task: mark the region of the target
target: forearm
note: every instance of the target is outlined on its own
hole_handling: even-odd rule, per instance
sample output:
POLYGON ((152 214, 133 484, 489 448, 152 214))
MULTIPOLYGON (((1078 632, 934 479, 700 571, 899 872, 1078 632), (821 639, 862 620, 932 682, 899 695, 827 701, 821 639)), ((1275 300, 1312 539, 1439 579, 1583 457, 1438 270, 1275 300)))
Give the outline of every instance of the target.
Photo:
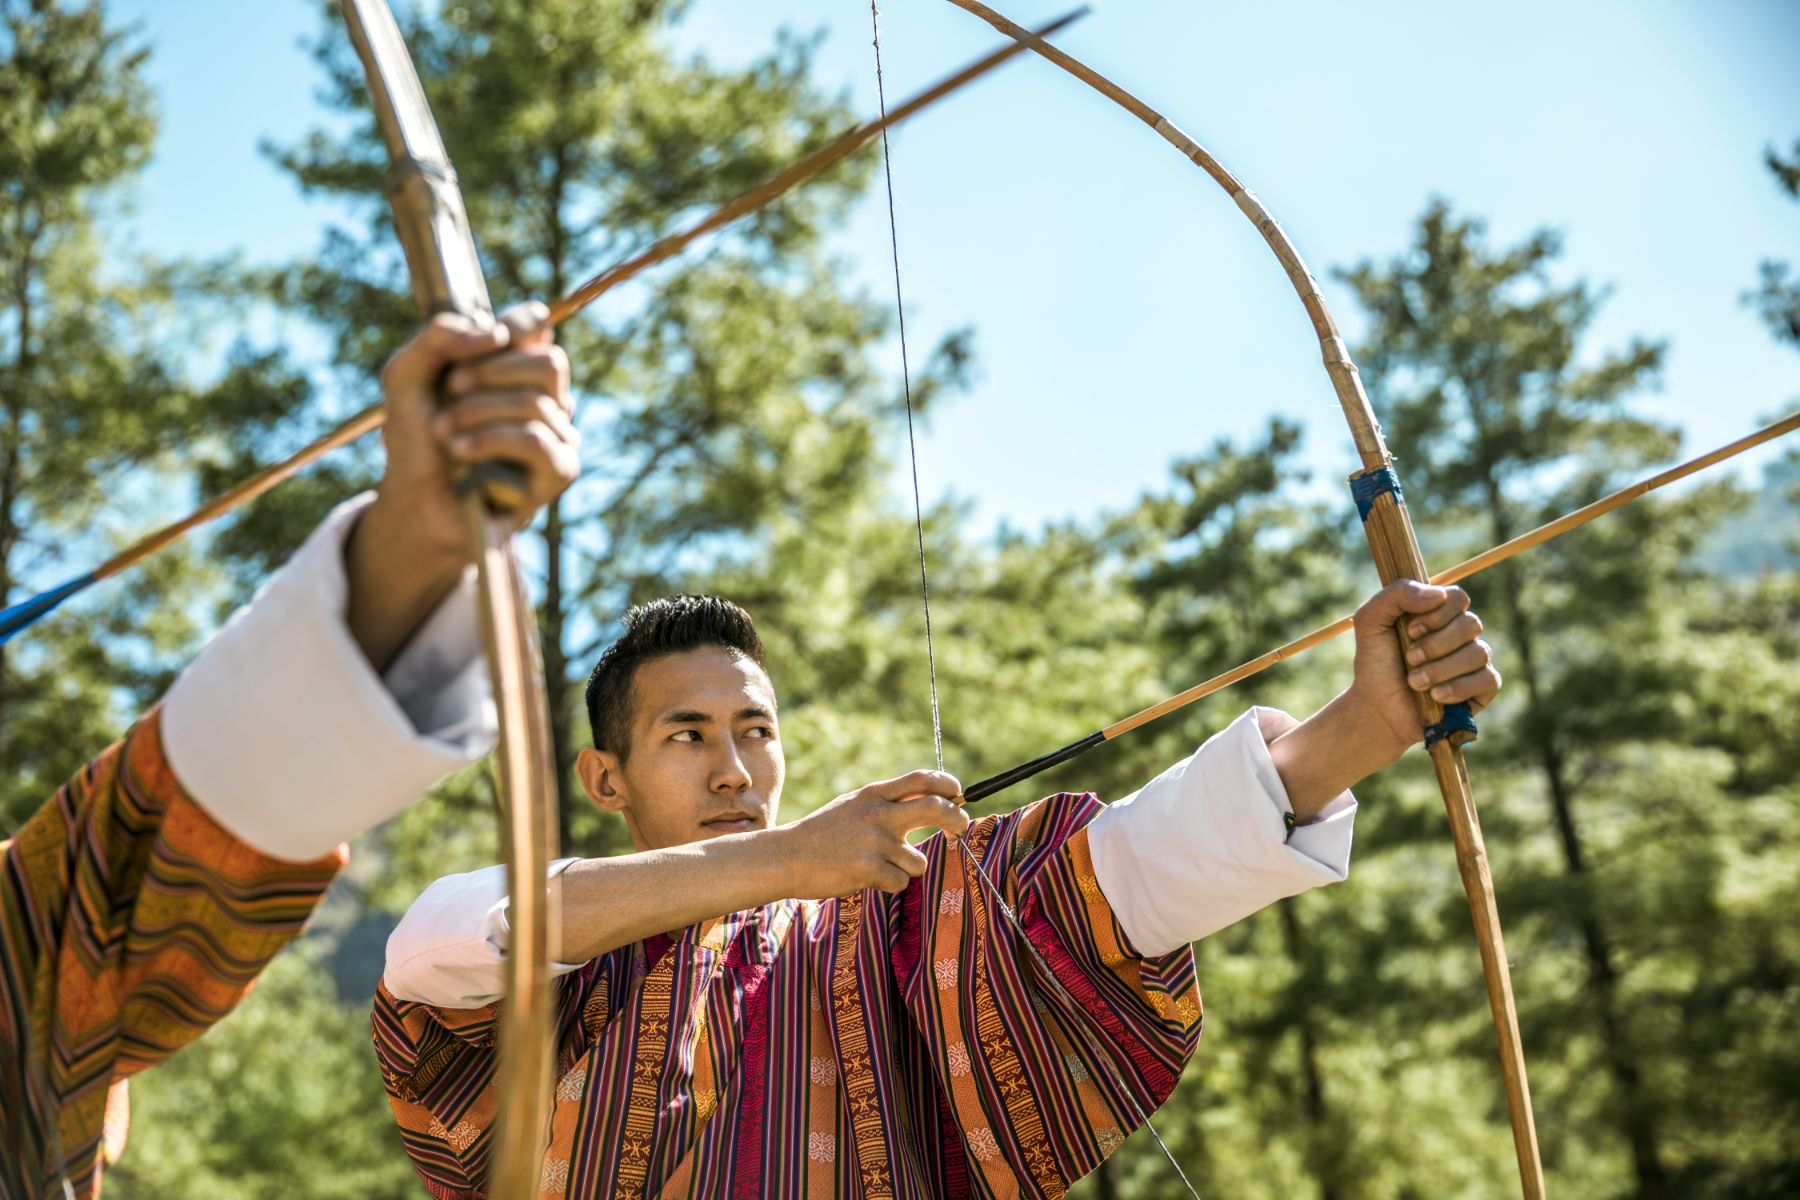
POLYGON ((345 625, 349 585, 346 544, 352 524, 373 507, 360 497, 341 505, 183 671, 163 703, 162 738, 169 761, 188 795, 239 839, 270 857, 302 863, 319 857, 397 812, 448 774, 483 756, 493 743, 491 703, 481 662, 472 594, 454 592, 385 671, 378 674, 345 625))
POLYGON ((1089 826, 1089 842, 1099 888, 1138 952, 1148 955, 1162 954, 1224 928, 1273 902, 1347 877, 1356 804, 1349 794, 1338 792, 1339 804, 1311 809, 1318 819, 1290 830, 1284 818, 1293 809, 1271 753, 1272 742, 1300 730, 1302 724, 1278 710, 1254 708, 1137 791, 1106 807, 1089 826))
POLYGON ((786 850, 786 832, 780 828, 724 836, 686 845, 573 863, 559 878, 561 926, 553 957, 562 963, 580 963, 655 934, 680 929, 699 921, 772 902, 794 894, 794 862, 786 850))
POLYGON ((400 502, 381 494, 360 516, 344 550, 348 589, 345 618, 351 635, 376 670, 383 672, 461 579, 468 562, 466 548, 437 544, 414 535, 420 523, 408 516, 400 502))
POLYGON ((1269 751, 1297 821, 1304 823, 1317 816, 1325 805, 1363 779, 1395 761, 1404 747, 1395 745, 1387 726, 1371 721, 1367 707, 1346 691, 1291 729, 1270 740, 1269 751))

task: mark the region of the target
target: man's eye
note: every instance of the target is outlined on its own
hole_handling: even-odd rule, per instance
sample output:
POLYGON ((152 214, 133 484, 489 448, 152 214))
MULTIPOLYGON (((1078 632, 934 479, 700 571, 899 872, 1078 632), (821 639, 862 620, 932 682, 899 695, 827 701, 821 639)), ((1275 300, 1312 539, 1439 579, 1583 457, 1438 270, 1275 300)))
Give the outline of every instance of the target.
POLYGON ((753 727, 747 731, 746 736, 766 740, 775 738, 775 732, 771 727, 763 726, 753 727))
POLYGON ((701 740, 701 736, 698 730, 689 729, 679 731, 671 736, 670 740, 681 742, 697 742, 701 740))

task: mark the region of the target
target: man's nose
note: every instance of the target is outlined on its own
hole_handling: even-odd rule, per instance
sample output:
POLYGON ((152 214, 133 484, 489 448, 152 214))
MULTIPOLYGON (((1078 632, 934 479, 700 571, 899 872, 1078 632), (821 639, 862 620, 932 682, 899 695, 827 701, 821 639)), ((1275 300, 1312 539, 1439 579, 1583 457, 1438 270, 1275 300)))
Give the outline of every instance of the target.
POLYGON ((729 792, 741 792, 747 789, 751 783, 750 775, 734 743, 728 741, 724 744, 724 748, 721 760, 716 765, 712 785, 714 790, 729 792))

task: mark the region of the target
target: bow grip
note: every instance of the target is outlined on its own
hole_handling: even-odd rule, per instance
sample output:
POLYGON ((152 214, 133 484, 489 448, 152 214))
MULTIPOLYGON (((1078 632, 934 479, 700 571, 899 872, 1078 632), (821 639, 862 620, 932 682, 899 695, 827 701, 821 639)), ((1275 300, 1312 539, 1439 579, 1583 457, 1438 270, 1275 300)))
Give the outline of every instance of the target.
MULTIPOLYGON (((443 162, 409 155, 395 160, 388 174, 387 192, 409 268, 415 299, 422 315, 454 312, 485 326, 496 321, 454 172, 443 162)), ((456 481, 459 496, 479 491, 491 511, 504 514, 524 506, 528 495, 528 473, 517 463, 494 461, 467 466, 456 481)))
MULTIPOLYGON (((1421 579, 1427 578, 1421 563, 1409 564, 1405 548, 1411 543, 1404 511, 1404 493, 1390 460, 1377 467, 1358 472, 1350 478, 1350 488, 1374 552, 1383 585, 1403 576, 1421 579)), ((1457 748, 1476 740, 1478 731, 1472 711, 1466 703, 1440 704, 1426 694, 1414 693, 1427 748, 1442 740, 1457 748)), ((1404 620, 1395 628, 1403 661, 1413 642, 1404 620)))

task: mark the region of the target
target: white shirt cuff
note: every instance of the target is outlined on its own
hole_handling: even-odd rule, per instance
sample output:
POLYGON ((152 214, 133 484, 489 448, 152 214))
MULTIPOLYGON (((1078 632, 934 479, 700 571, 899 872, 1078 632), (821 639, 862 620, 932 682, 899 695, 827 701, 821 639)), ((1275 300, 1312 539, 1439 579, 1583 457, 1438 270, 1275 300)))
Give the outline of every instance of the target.
MULTIPOLYGON (((396 999, 451 1009, 476 1009, 502 998, 505 952, 510 934, 505 866, 497 866, 445 877, 432 883, 407 911, 387 942, 383 981, 396 999)), ((572 857, 554 860, 547 869, 546 880, 553 880, 579 859, 572 857)), ((567 974, 583 964, 550 963, 551 977, 567 974)))
POLYGON ((480 643, 472 570, 418 631, 383 677, 379 677, 346 628, 348 585, 343 546, 356 518, 373 497, 365 495, 339 506, 282 569, 272 576, 182 673, 163 702, 162 735, 169 763, 188 794, 240 840, 273 857, 294 861, 315 859, 396 813, 447 775, 487 754, 498 728, 480 643))
POLYGON ((1225 927, 1282 898, 1347 878, 1356 803, 1348 790, 1332 800, 1313 821, 1288 831, 1285 818, 1292 810, 1253 709, 1135 793, 1109 806, 1089 825, 1090 848, 1099 885, 1132 945, 1146 957, 1168 953, 1225 927))

